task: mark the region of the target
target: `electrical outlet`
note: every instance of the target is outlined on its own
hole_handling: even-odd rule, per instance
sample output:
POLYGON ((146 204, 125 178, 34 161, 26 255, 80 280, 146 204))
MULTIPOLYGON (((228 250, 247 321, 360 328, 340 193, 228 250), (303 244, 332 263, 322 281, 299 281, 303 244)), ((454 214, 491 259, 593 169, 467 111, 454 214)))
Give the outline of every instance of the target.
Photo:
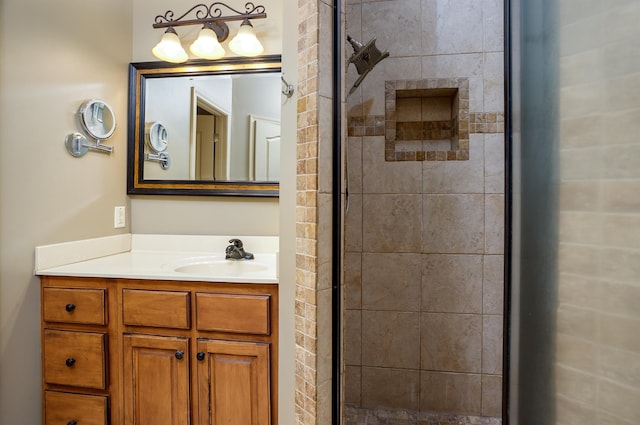
POLYGON ((114 228, 121 228, 125 227, 126 223, 126 211, 125 206, 116 206, 114 209, 114 228))

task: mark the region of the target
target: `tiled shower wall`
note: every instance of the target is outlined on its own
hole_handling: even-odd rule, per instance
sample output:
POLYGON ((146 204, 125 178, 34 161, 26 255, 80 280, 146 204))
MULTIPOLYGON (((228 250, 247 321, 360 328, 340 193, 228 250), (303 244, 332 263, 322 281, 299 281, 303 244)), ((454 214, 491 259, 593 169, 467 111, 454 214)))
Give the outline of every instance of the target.
POLYGON ((640 57, 637 44, 640 37, 640 4, 634 0, 626 0, 603 4, 598 1, 571 0, 559 2, 560 141, 559 260, 555 380, 557 425, 640 424, 640 242, 640 57))
MULTIPOLYGON (((371 1, 347 0, 347 33, 363 43, 376 36, 378 47, 391 55, 377 65, 348 101, 349 138, 347 146, 348 210, 346 218, 345 257, 345 403, 351 406, 492 416, 500 416, 502 383, 504 144, 503 125, 487 125, 487 119, 503 116, 503 2, 499 0, 395 0, 371 1), (385 115, 385 81, 444 79, 461 78, 469 81, 469 160, 443 161, 411 160, 385 161, 385 137, 376 123, 385 115)), ((347 85, 357 79, 354 67, 349 67, 347 85)))

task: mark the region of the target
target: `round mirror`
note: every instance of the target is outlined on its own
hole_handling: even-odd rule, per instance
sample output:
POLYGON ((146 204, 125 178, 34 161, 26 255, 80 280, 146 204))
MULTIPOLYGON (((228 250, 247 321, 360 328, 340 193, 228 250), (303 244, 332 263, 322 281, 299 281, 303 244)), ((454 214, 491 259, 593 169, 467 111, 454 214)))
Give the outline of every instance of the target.
POLYGON ((112 109, 106 102, 99 100, 90 100, 83 103, 80 108, 79 111, 80 120, 85 131, 92 137, 99 140, 103 140, 109 138, 113 133, 115 129, 115 116, 112 109))
POLYGON ((157 122, 147 123, 146 126, 145 137, 147 145, 156 153, 164 152, 167 148, 168 144, 168 134, 166 128, 161 123, 156 121, 157 122))

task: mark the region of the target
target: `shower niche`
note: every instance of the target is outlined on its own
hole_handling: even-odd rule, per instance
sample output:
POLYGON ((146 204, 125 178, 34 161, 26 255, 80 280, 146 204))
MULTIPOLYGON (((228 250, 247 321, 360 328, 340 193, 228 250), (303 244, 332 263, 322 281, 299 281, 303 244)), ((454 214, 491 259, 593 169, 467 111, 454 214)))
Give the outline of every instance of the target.
POLYGON ((467 79, 461 78, 445 79, 395 80, 385 82, 385 160, 390 161, 432 161, 469 160, 469 84, 467 79))

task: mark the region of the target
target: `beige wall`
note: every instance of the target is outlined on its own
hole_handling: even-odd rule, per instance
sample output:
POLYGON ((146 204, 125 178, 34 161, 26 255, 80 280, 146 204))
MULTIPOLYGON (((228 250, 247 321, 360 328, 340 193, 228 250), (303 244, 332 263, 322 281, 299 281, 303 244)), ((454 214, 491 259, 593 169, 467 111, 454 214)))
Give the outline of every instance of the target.
POLYGON ((636 1, 622 1, 607 5, 597 1, 568 1, 559 3, 560 146, 559 263, 555 377, 557 425, 639 424, 640 420, 640 210, 640 57, 638 51, 640 4, 636 1))
MULTIPOLYGON (((279 235, 279 206, 278 199, 263 199, 216 197, 163 197, 131 196, 132 220, 132 231, 136 233, 173 233, 240 235, 279 235)), ((173 10, 177 18, 196 3, 189 1, 162 0, 158 1, 140 0, 132 0, 134 25, 133 36, 133 61, 137 62, 158 60, 151 54, 151 49, 159 40, 162 34, 162 30, 152 28, 155 16, 163 14, 168 10, 173 10)), ((263 43, 265 50, 264 54, 282 54, 283 12, 283 1, 273 1, 265 4, 267 19, 255 20, 253 24, 257 35, 263 43)), ((197 37, 200 28, 194 26, 177 28, 185 47, 197 37)), ((234 0, 226 3, 239 10, 244 10, 245 0, 234 0)), ((230 24, 232 34, 237 28, 238 22, 234 22, 230 24)), ((283 138, 283 150, 287 145, 292 146, 293 141, 286 142, 283 138)), ((294 126, 295 120, 289 116, 289 124, 294 126)), ((234 13, 223 10, 223 15, 234 13)), ((283 123, 288 121, 283 114, 283 123)), ((227 48, 227 55, 233 55, 227 48)))
MULTIPOLYGON (((345 257, 345 360, 346 364, 345 397, 348 406, 454 413, 497 417, 501 415, 502 333, 503 282, 504 124, 496 121, 503 120, 503 41, 502 30, 503 2, 498 0, 424 1, 403 0, 397 1, 347 1, 347 33, 364 43, 377 36, 377 46, 391 54, 374 68, 348 102, 349 129, 347 169, 349 189, 349 209, 346 220, 345 257), (411 84, 425 84, 424 79, 468 79, 469 160, 425 161, 385 161, 385 128, 374 122, 385 119, 385 80, 411 80, 411 84)), ((348 71, 348 90, 357 77, 354 65, 348 71)))
POLYGON ((50 2, 31 0, 4 0, 0 5, 0 211, 0 423, 16 425, 40 424, 40 383, 39 280, 33 276, 35 246, 72 240, 118 234, 130 229, 113 229, 113 207, 128 204, 125 191, 126 139, 127 65, 131 58, 131 33, 132 9, 130 0, 95 0, 88 2, 65 0, 50 2), (112 155, 90 152, 84 158, 74 158, 65 151, 63 142, 67 133, 79 130, 74 115, 81 103, 90 98, 103 99, 113 106, 117 120, 117 130, 108 143, 116 147, 112 155))

